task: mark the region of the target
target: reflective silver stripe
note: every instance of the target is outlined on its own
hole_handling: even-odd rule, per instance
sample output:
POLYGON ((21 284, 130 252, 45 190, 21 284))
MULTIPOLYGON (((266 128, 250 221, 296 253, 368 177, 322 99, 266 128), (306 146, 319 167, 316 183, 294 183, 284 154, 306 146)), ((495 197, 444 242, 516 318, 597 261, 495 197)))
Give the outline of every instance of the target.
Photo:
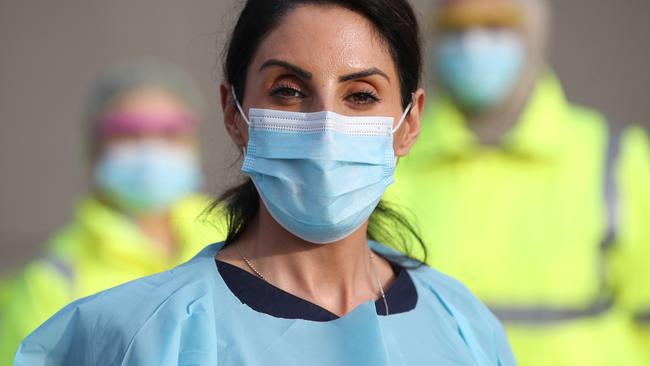
POLYGON ((619 196, 616 181, 616 164, 618 160, 620 149, 620 139, 621 135, 620 130, 610 126, 608 133, 608 143, 605 157, 604 172, 604 185, 603 189, 604 195, 604 200, 607 218, 607 227, 600 247, 605 250, 609 249, 614 243, 619 227, 620 214, 619 213, 619 196))
POLYGON ((599 301, 584 309, 570 309, 533 307, 525 308, 519 308, 497 307, 491 306, 489 307, 493 314, 502 322, 512 324, 524 324, 539 325, 576 320, 587 317, 596 317, 608 311, 612 306, 612 301, 609 299, 599 301))
POLYGON ((638 322, 643 323, 647 323, 647 325, 650 325, 650 311, 644 313, 640 313, 635 316, 635 320, 638 322))
MULTIPOLYGON (((600 245, 601 253, 596 274, 599 282, 599 293, 591 305, 583 309, 567 308, 553 308, 541 306, 519 307, 497 306, 488 306, 495 316, 504 323, 517 324, 543 325, 552 323, 570 321, 588 317, 596 317, 608 311, 612 306, 613 302, 611 296, 610 286, 607 280, 607 270, 605 254, 611 248, 615 241, 619 226, 619 214, 618 210, 619 196, 616 184, 616 171, 615 167, 619 157, 620 130, 611 127, 608 132, 608 139, 603 168, 603 196, 607 218, 606 227, 600 245)), ((645 316, 640 317, 650 322, 650 312, 645 316)))
POLYGON ((50 255, 41 259, 48 264, 58 272, 68 283, 71 289, 74 283, 75 277, 74 271, 70 265, 62 259, 52 255, 50 255))

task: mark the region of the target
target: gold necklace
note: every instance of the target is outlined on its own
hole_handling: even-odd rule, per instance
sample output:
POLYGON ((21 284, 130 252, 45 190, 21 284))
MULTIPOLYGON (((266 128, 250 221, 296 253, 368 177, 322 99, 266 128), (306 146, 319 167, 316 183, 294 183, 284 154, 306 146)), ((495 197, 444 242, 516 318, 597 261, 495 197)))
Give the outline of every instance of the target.
MULTIPOLYGON (((385 307, 386 315, 389 315, 389 309, 384 289, 382 285, 376 270, 375 266, 373 264, 373 270, 375 277, 380 293, 382 299, 385 307)), ((246 264, 254 273, 256 275, 265 282, 269 282, 255 267, 252 263, 247 257, 240 253, 241 258, 246 264)), ((374 255, 371 251, 370 258, 374 264, 374 255)))

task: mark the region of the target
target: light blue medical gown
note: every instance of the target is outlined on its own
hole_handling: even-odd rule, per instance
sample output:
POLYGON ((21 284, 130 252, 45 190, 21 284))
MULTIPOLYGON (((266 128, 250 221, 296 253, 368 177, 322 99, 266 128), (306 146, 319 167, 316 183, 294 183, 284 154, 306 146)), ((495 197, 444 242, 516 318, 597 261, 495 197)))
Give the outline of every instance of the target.
MULTIPOLYGON (((77 301, 64 308, 24 340, 16 354, 15 365, 25 366, 66 365, 130 365, 147 366, 198 365, 306 365, 311 366, 454 365, 514 365, 515 361, 501 325, 487 309, 464 287, 454 280, 425 266, 409 271, 418 294, 417 306, 409 312, 386 316, 377 315, 374 302, 365 303, 339 319, 327 322, 277 318, 255 311, 239 301, 219 275, 214 258, 222 243, 207 247, 192 260, 174 269, 152 276, 143 278, 77 301)), ((385 253, 388 249, 376 243, 371 243, 374 250, 385 253)))

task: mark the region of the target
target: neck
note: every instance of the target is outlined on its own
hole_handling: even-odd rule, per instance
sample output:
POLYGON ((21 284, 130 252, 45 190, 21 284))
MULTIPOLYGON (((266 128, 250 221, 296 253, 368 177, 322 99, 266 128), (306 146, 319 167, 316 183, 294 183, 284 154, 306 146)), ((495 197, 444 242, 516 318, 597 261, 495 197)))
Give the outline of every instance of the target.
MULTIPOLYGON (((175 255, 177 251, 176 237, 172 229, 169 210, 164 212, 147 213, 143 213, 135 215, 123 214, 129 216, 142 232, 158 250, 166 255, 171 257, 175 255)), ((95 196, 102 202, 117 212, 124 212, 109 199, 98 191, 95 196)))
POLYGON ((241 259, 242 255, 249 259, 264 278, 275 286, 295 295, 319 305, 338 315, 345 314, 361 303, 376 299, 379 292, 377 282, 378 276, 384 287, 392 278, 392 270, 390 265, 376 256, 372 259, 366 236, 367 223, 351 235, 334 243, 320 245, 307 242, 289 233, 275 221, 261 203, 259 214, 255 221, 239 240, 219 253, 219 259, 235 264, 248 271, 252 272, 241 259))
POLYGON ((482 145, 495 145, 503 143, 506 136, 518 123, 527 105, 534 90, 536 82, 540 75, 540 71, 537 67, 529 66, 525 70, 523 75, 515 87, 514 91, 505 101, 495 108, 491 110, 476 114, 466 114, 470 127, 482 145))
POLYGON ((166 213, 142 214, 134 217, 134 220, 140 229, 151 241, 157 248, 169 257, 173 257, 176 253, 177 250, 175 237, 171 227, 169 213, 165 212, 166 213))

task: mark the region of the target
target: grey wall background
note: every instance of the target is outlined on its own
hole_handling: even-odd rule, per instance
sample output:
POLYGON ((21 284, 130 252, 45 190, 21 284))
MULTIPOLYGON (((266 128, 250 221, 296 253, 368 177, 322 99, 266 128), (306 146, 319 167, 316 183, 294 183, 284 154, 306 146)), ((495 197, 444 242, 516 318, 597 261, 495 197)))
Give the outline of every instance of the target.
MULTIPOLYGON (((69 220, 75 201, 86 188, 87 167, 85 162, 83 122, 80 118, 85 94, 89 84, 100 71, 122 60, 138 56, 160 57, 187 67, 199 81, 210 102, 202 133, 209 192, 217 193, 227 180, 236 176, 236 169, 229 168, 236 159, 236 153, 225 136, 218 109, 219 56, 225 35, 234 20, 238 2, 234 0, 107 0, 0 0, 0 272, 16 267, 38 253, 46 238, 69 220)), ((571 100, 599 109, 616 124, 635 123, 650 125, 648 89, 650 85, 650 3, 646 0, 568 0, 555 3, 551 63, 562 79, 571 100)), ((424 17, 432 0, 415 0, 415 4, 424 17)))

